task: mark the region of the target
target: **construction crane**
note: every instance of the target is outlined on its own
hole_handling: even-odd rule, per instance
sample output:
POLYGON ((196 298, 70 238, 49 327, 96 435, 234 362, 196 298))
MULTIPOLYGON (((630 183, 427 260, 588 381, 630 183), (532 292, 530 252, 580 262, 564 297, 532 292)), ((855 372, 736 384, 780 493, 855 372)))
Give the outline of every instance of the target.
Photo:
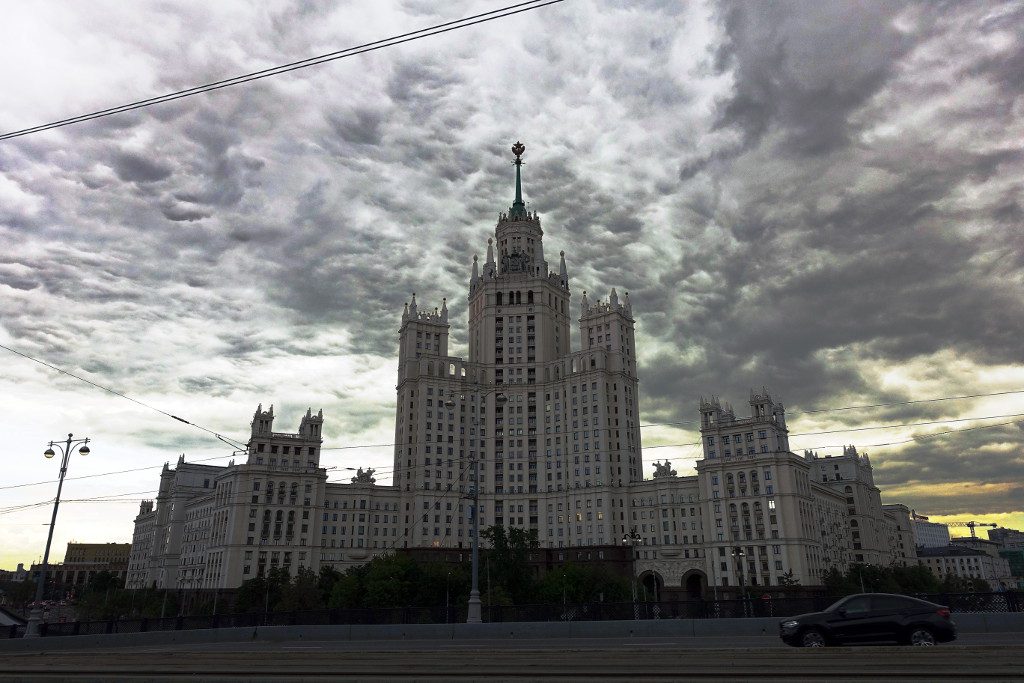
POLYGON ((945 523, 949 527, 965 527, 970 529, 971 537, 976 539, 975 527, 992 527, 997 529, 998 525, 994 523, 984 523, 978 522, 971 520, 973 521, 955 521, 945 523))

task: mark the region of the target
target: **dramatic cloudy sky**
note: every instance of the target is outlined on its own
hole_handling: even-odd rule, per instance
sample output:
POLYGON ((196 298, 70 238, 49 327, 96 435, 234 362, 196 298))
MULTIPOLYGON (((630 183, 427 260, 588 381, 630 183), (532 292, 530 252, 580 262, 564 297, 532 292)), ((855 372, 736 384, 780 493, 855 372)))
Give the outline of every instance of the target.
MULTIPOLYGON (((645 461, 669 457, 680 474, 689 473, 696 451, 690 444, 699 395, 719 394, 744 414, 750 389, 766 384, 792 411, 793 446, 834 453, 846 442, 870 452, 884 499, 938 515, 1024 525, 1024 394, 801 415, 811 409, 1024 389, 1024 151, 1024 5, 1017 3, 727 3, 570 0, 554 7, 231 89, 0 144, 0 342, 242 441, 257 403, 275 404, 279 430, 293 430, 306 407, 324 408, 326 447, 390 443, 393 433, 396 339, 402 304, 414 290, 422 306, 448 297, 455 355, 465 354, 466 287, 474 252, 482 255, 497 214, 513 199, 509 144, 526 142, 525 195, 544 220, 548 258, 566 251, 574 295, 629 291, 637 318, 643 423, 685 423, 644 428, 645 461), (927 421, 935 424, 842 433, 804 434, 927 421)), ((0 130, 9 131, 342 48, 501 6, 495 1, 223 2, 8 3, 0 30, 0 130)), ((92 456, 72 459, 65 495, 54 543, 58 559, 67 541, 128 541, 139 499, 151 494, 164 461, 230 457, 230 448, 197 430, 1 350, 0 417, 4 466, 0 478, 0 567, 41 556, 49 508, 11 509, 52 499, 58 463, 41 458, 46 442, 70 431, 94 439, 92 456)), ((345 467, 376 466, 389 482, 392 452, 386 447, 326 451, 333 480, 352 476, 345 467)))

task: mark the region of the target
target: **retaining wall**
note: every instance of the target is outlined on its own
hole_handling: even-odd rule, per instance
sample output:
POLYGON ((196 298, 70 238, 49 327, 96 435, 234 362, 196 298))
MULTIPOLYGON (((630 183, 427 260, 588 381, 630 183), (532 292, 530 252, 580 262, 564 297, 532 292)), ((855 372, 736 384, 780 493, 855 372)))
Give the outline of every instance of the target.
MULTIPOLYGON (((274 626, 71 636, 0 640, 0 652, 72 650, 162 645, 267 641, 273 642, 403 640, 443 640, 667 637, 694 638, 728 635, 741 636, 777 635, 780 618, 749 618, 745 619, 595 621, 565 622, 518 622, 471 624, 349 625, 274 626)), ((953 616, 961 633, 995 633, 1020 632, 1024 640, 1024 613, 996 613, 974 614, 961 613, 953 616)))

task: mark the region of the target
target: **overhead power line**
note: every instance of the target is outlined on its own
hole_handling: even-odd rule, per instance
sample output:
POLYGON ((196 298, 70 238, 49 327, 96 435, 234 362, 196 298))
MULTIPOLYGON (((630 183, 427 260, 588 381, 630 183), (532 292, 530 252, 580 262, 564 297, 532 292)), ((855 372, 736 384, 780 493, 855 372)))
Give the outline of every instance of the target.
MULTIPOLYGON (((881 403, 815 408, 801 410, 787 411, 787 418, 793 418, 803 415, 846 411, 929 403, 987 397, 1020 394, 1024 393, 1024 389, 1002 391, 938 397, 887 402, 881 403)), ((694 425, 699 424, 699 420, 688 420, 641 424, 640 427, 694 425)))
MULTIPOLYGON (((888 429, 917 426, 954 423, 991 419, 1017 417, 1024 417, 1024 413, 981 416, 943 420, 868 426, 862 427, 810 432, 798 432, 787 434, 791 437, 830 434, 888 429)), ((644 450, 660 448, 702 445, 700 441, 693 442, 672 444, 662 444, 642 447, 644 450)), ((825 448, 821 445, 814 448, 825 448)), ((1014 422, 1000 424, 1014 424, 1014 422)), ((966 430, 953 430, 957 432, 966 430)), ((869 444, 862 447, 870 447, 869 444)))
MULTIPOLYGON (((862 445, 866 448, 901 444, 933 438, 944 435, 1016 424, 1017 420, 997 424, 983 425, 914 436, 908 439, 899 441, 862 445)), ((70 499, 61 502, 89 503, 135 503, 138 499, 123 497, 155 493, 155 491, 129 492, 89 498, 70 499)), ((0 516, 21 512, 32 508, 36 508, 48 505, 53 502, 53 498, 43 501, 0 508, 0 516)), ((394 540, 385 550, 392 550, 398 541, 407 536, 412 527, 419 523, 419 516, 413 515, 413 520, 404 527, 402 536, 394 540)), ((467 460, 461 464, 456 482, 462 482, 468 466, 471 461, 467 460)), ((449 483, 445 491, 436 502, 440 503, 455 491, 453 484, 449 483)), ((686 455, 673 458, 666 458, 667 461, 687 460, 686 455)), ((814 446, 808 450, 837 447, 839 446, 814 446)), ((698 446, 700 442, 688 444, 676 444, 680 446, 698 446)), ((247 500, 249 495, 243 494, 237 500, 247 500)), ((465 496, 464 492, 459 492, 461 497, 465 496)), ((568 494, 570 490, 566 489, 564 493, 568 494)), ((445 538, 449 535, 446 530, 445 538)))
POLYGON ((865 404, 848 406, 807 409, 790 413, 791 416, 819 413, 846 411, 860 409, 887 407, 957 400, 1008 395, 1024 393, 1024 389, 950 396, 871 404, 865 404))
POLYGON ((6 133, 0 135, 0 140, 10 139, 143 108, 246 83, 409 42, 449 32, 559 3, 564 0, 530 0, 482 13, 332 52, 182 90, 48 123, 6 133))
POLYGON ((104 391, 132 402, 179 422, 194 427, 211 435, 234 448, 246 449, 245 445, 231 439, 215 431, 168 412, 103 385, 97 383, 5 345, 0 344, 0 348, 27 359, 104 391))
MULTIPOLYGON (((7 346, 0 344, 3 349, 104 391, 206 432, 226 444, 243 451, 247 450, 247 446, 205 427, 65 370, 59 367, 7 346)), ((883 403, 819 408, 790 413, 789 417, 802 414, 836 412, 862 409, 937 402, 1017 394, 1024 393, 1024 389, 936 397, 883 403)), ((790 436, 801 436, 851 432, 957 422, 1006 417, 1017 417, 1023 414, 1012 414, 942 420, 924 422, 848 428, 815 432, 794 433, 790 436)), ((395 442, 327 447, 321 447, 321 451, 350 450, 395 447, 395 442)), ((163 465, 141 467, 66 478, 71 479, 85 479, 159 468, 163 465)), ((0 490, 28 487, 52 483, 51 480, 0 486, 0 490)), ((644 446, 645 450, 661 448, 693 446, 700 445, 700 441, 685 443, 644 446)), ((638 428, 661 426, 672 426, 695 423, 696 421, 649 423, 639 424, 638 428)), ((195 463, 232 458, 233 454, 189 461, 195 463)), ((395 468, 375 468, 375 472, 385 473, 395 468)), ((610 431, 616 428, 598 428, 602 431, 610 431)))
MULTIPOLYGON (((863 449, 887 446, 898 445, 935 438, 946 435, 1018 424, 1020 420, 1011 421, 947 430, 912 436, 908 439, 870 444, 858 444, 859 448, 863 449)), ((837 448, 844 447, 840 445, 816 445, 802 448, 799 450, 815 450, 837 448)), ((647 448, 681 447, 702 445, 700 442, 685 444, 672 444, 649 447, 647 448)), ((684 460, 692 459, 686 456, 679 456, 665 459, 669 461, 684 460)), ((972 418, 976 419, 986 419, 984 418, 972 418)))
MULTIPOLYGON (((942 420, 903 423, 811 432, 802 432, 790 433, 791 437, 889 429, 904 427, 944 424, 1011 417, 1024 417, 1024 413, 1015 414, 980 416, 942 420)), ((68 480, 88 479, 162 468, 163 464, 118 470, 66 478, 68 480)), ((663 448, 699 446, 701 441, 643 446, 644 451, 663 448)), ((0 490, 4 490, 29 487, 54 483, 52 479, 1 486, 0 490)), ((925 438, 949 433, 1014 424, 1018 421, 1014 420, 1010 422, 974 427, 958 430, 950 430, 920 437, 925 438)), ((363 448, 390 447, 396 444, 372 444, 374 445, 321 448, 321 451, 363 448)), ((194 464, 237 457, 235 454, 191 460, 187 462, 194 464)), ((865 444, 863 448, 900 444, 915 440, 914 439, 876 444, 865 444)), ((384 474, 393 473, 394 467, 373 468, 375 473, 384 474)), ((811 448, 833 448, 839 446, 815 446, 811 448)), ((354 471, 355 468, 347 467, 342 469, 354 471)), ((668 458, 671 460, 684 458, 668 458)))
MULTIPOLYGON (((65 477, 65 481, 89 479, 163 468, 163 464, 124 469, 71 477, 65 477)), ((0 490, 16 489, 56 483, 53 479, 39 481, 0 486, 0 490)), ((188 460, 186 464, 196 464, 239 457, 235 454, 230 454, 198 459, 188 460)), ((382 468, 374 468, 374 473, 380 473, 385 474, 390 473, 393 467, 384 467, 382 468)), ((356 471, 356 468, 331 466, 324 469, 331 470, 339 470, 356 471)))

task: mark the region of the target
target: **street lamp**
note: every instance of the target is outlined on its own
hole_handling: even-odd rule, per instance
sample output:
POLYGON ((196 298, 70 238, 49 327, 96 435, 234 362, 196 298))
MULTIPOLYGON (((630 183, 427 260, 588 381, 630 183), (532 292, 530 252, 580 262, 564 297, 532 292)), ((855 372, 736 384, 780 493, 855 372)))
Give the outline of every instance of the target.
POLYGON ((451 572, 452 571, 448 570, 446 576, 446 584, 445 607, 445 621, 446 625, 449 621, 450 609, 450 580, 451 572))
MULTIPOLYGON (((471 496, 473 502, 472 511, 473 526, 472 531, 471 570, 471 588, 467 610, 467 623, 482 623, 481 603, 479 587, 479 483, 478 460, 475 456, 471 456, 473 478, 471 496)), ((504 394, 496 394, 495 399, 496 405, 501 405, 508 401, 504 394)), ((481 394, 477 393, 479 398, 478 403, 482 406, 482 399, 498 390, 495 388, 481 394)), ((454 408, 455 404, 453 400, 449 399, 444 404, 446 408, 450 410, 454 408)))
POLYGON ((631 572, 632 578, 631 582, 632 594, 632 598, 634 609, 634 619, 639 620, 639 608, 637 600, 637 580, 635 568, 635 545, 643 543, 643 539, 636 530, 634 526, 630 531, 624 534, 622 541, 623 544, 629 544, 631 548, 631 572))
POLYGON ((36 637, 40 635, 39 630, 42 619, 42 602, 54 527, 59 505, 62 487, 67 469, 72 446, 81 443, 79 453, 85 457, 91 452, 87 445, 89 438, 73 439, 73 434, 69 433, 63 445, 58 442, 51 441, 43 454, 48 460, 56 456, 55 446, 62 456, 57 493, 54 503, 42 565, 37 582, 35 602, 26 628, 25 637, 36 637))
POLYGON ((743 566, 743 558, 745 557, 745 553, 742 547, 735 547, 731 554, 735 559, 738 570, 738 577, 741 590, 740 594, 740 598, 743 602, 745 616, 746 614, 746 596, 744 575, 743 566))

